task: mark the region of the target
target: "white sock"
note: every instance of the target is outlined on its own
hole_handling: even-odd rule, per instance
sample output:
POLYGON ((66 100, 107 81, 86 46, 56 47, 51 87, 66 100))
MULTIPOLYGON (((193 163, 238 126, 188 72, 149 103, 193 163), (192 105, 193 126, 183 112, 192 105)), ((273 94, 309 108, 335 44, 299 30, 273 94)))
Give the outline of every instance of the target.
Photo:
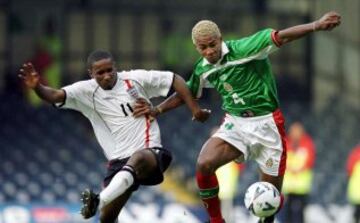
POLYGON ((134 179, 132 174, 128 171, 119 171, 113 178, 109 184, 105 189, 100 192, 99 199, 100 199, 99 208, 100 210, 105 206, 110 203, 123 193, 134 183, 134 179))

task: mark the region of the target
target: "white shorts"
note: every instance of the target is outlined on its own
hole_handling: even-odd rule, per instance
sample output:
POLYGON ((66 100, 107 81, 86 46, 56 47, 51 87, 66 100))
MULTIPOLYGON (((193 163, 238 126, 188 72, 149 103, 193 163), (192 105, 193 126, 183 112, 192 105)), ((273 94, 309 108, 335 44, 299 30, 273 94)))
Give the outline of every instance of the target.
POLYGON ((266 174, 274 176, 284 175, 286 164, 286 145, 285 140, 284 117, 279 109, 274 112, 264 116, 248 117, 239 117, 226 114, 224 121, 219 129, 212 137, 218 137, 229 143, 241 151, 244 155, 245 160, 252 159, 258 163, 261 170, 266 174))

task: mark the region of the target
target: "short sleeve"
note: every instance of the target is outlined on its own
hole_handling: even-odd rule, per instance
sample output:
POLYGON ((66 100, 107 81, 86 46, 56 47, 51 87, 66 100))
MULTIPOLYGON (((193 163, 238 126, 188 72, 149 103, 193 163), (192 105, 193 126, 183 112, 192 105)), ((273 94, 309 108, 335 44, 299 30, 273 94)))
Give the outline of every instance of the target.
POLYGON ((134 80, 140 83, 146 92, 149 98, 157 97, 161 96, 166 97, 169 92, 173 82, 174 78, 174 73, 169 71, 146 70, 132 70, 134 71, 127 72, 123 75, 121 76, 126 79, 134 80))
POLYGON ((63 108, 72 109, 80 111, 82 111, 84 107, 84 105, 88 105, 91 104, 91 89, 89 89, 89 85, 88 81, 80 81, 62 88, 65 92, 65 101, 62 103, 55 104, 56 107, 63 108))
POLYGON ((186 83, 191 92, 193 96, 193 97, 197 98, 197 99, 201 97, 202 95, 203 88, 213 88, 213 85, 205 78, 203 78, 203 76, 198 74, 196 71, 197 70, 196 67, 190 78, 186 83))
POLYGON ((190 78, 186 83, 190 90, 192 94, 195 98, 200 98, 202 94, 202 87, 200 83, 200 78, 194 73, 193 73, 190 78))

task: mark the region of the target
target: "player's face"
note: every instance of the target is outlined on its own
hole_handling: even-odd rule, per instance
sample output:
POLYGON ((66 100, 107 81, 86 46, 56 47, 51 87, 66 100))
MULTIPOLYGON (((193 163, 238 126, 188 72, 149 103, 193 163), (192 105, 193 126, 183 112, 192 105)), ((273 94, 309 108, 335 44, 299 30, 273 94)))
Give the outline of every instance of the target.
POLYGON ((198 52, 211 63, 214 64, 221 58, 221 50, 222 38, 220 37, 208 36, 204 36, 202 37, 198 37, 195 41, 195 46, 198 52))
POLYGON ((91 77, 94 78, 101 88, 105 90, 109 90, 113 88, 116 83, 117 78, 117 74, 114 62, 113 63, 112 59, 108 58, 109 59, 104 59, 97 61, 92 64, 92 68, 89 70, 90 74, 91 77))

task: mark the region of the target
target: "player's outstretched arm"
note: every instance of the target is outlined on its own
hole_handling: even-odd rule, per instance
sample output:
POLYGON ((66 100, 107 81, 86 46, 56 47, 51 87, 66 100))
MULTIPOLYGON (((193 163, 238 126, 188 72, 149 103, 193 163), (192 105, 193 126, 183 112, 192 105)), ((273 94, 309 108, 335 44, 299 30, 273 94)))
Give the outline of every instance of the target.
POLYGON ((29 88, 33 89, 40 98, 50 103, 60 103, 64 102, 65 98, 65 93, 64 91, 60 89, 56 89, 46 86, 42 85, 40 82, 40 76, 33 66, 32 63, 25 63, 20 70, 18 75, 23 81, 25 85, 29 88))
POLYGON ((330 31, 341 24, 341 15, 336 12, 331 11, 325 14, 319 19, 311 23, 299 25, 287 28, 279 31, 277 35, 277 40, 281 43, 279 44, 284 44, 300 38, 310 33, 317 31, 330 31))

